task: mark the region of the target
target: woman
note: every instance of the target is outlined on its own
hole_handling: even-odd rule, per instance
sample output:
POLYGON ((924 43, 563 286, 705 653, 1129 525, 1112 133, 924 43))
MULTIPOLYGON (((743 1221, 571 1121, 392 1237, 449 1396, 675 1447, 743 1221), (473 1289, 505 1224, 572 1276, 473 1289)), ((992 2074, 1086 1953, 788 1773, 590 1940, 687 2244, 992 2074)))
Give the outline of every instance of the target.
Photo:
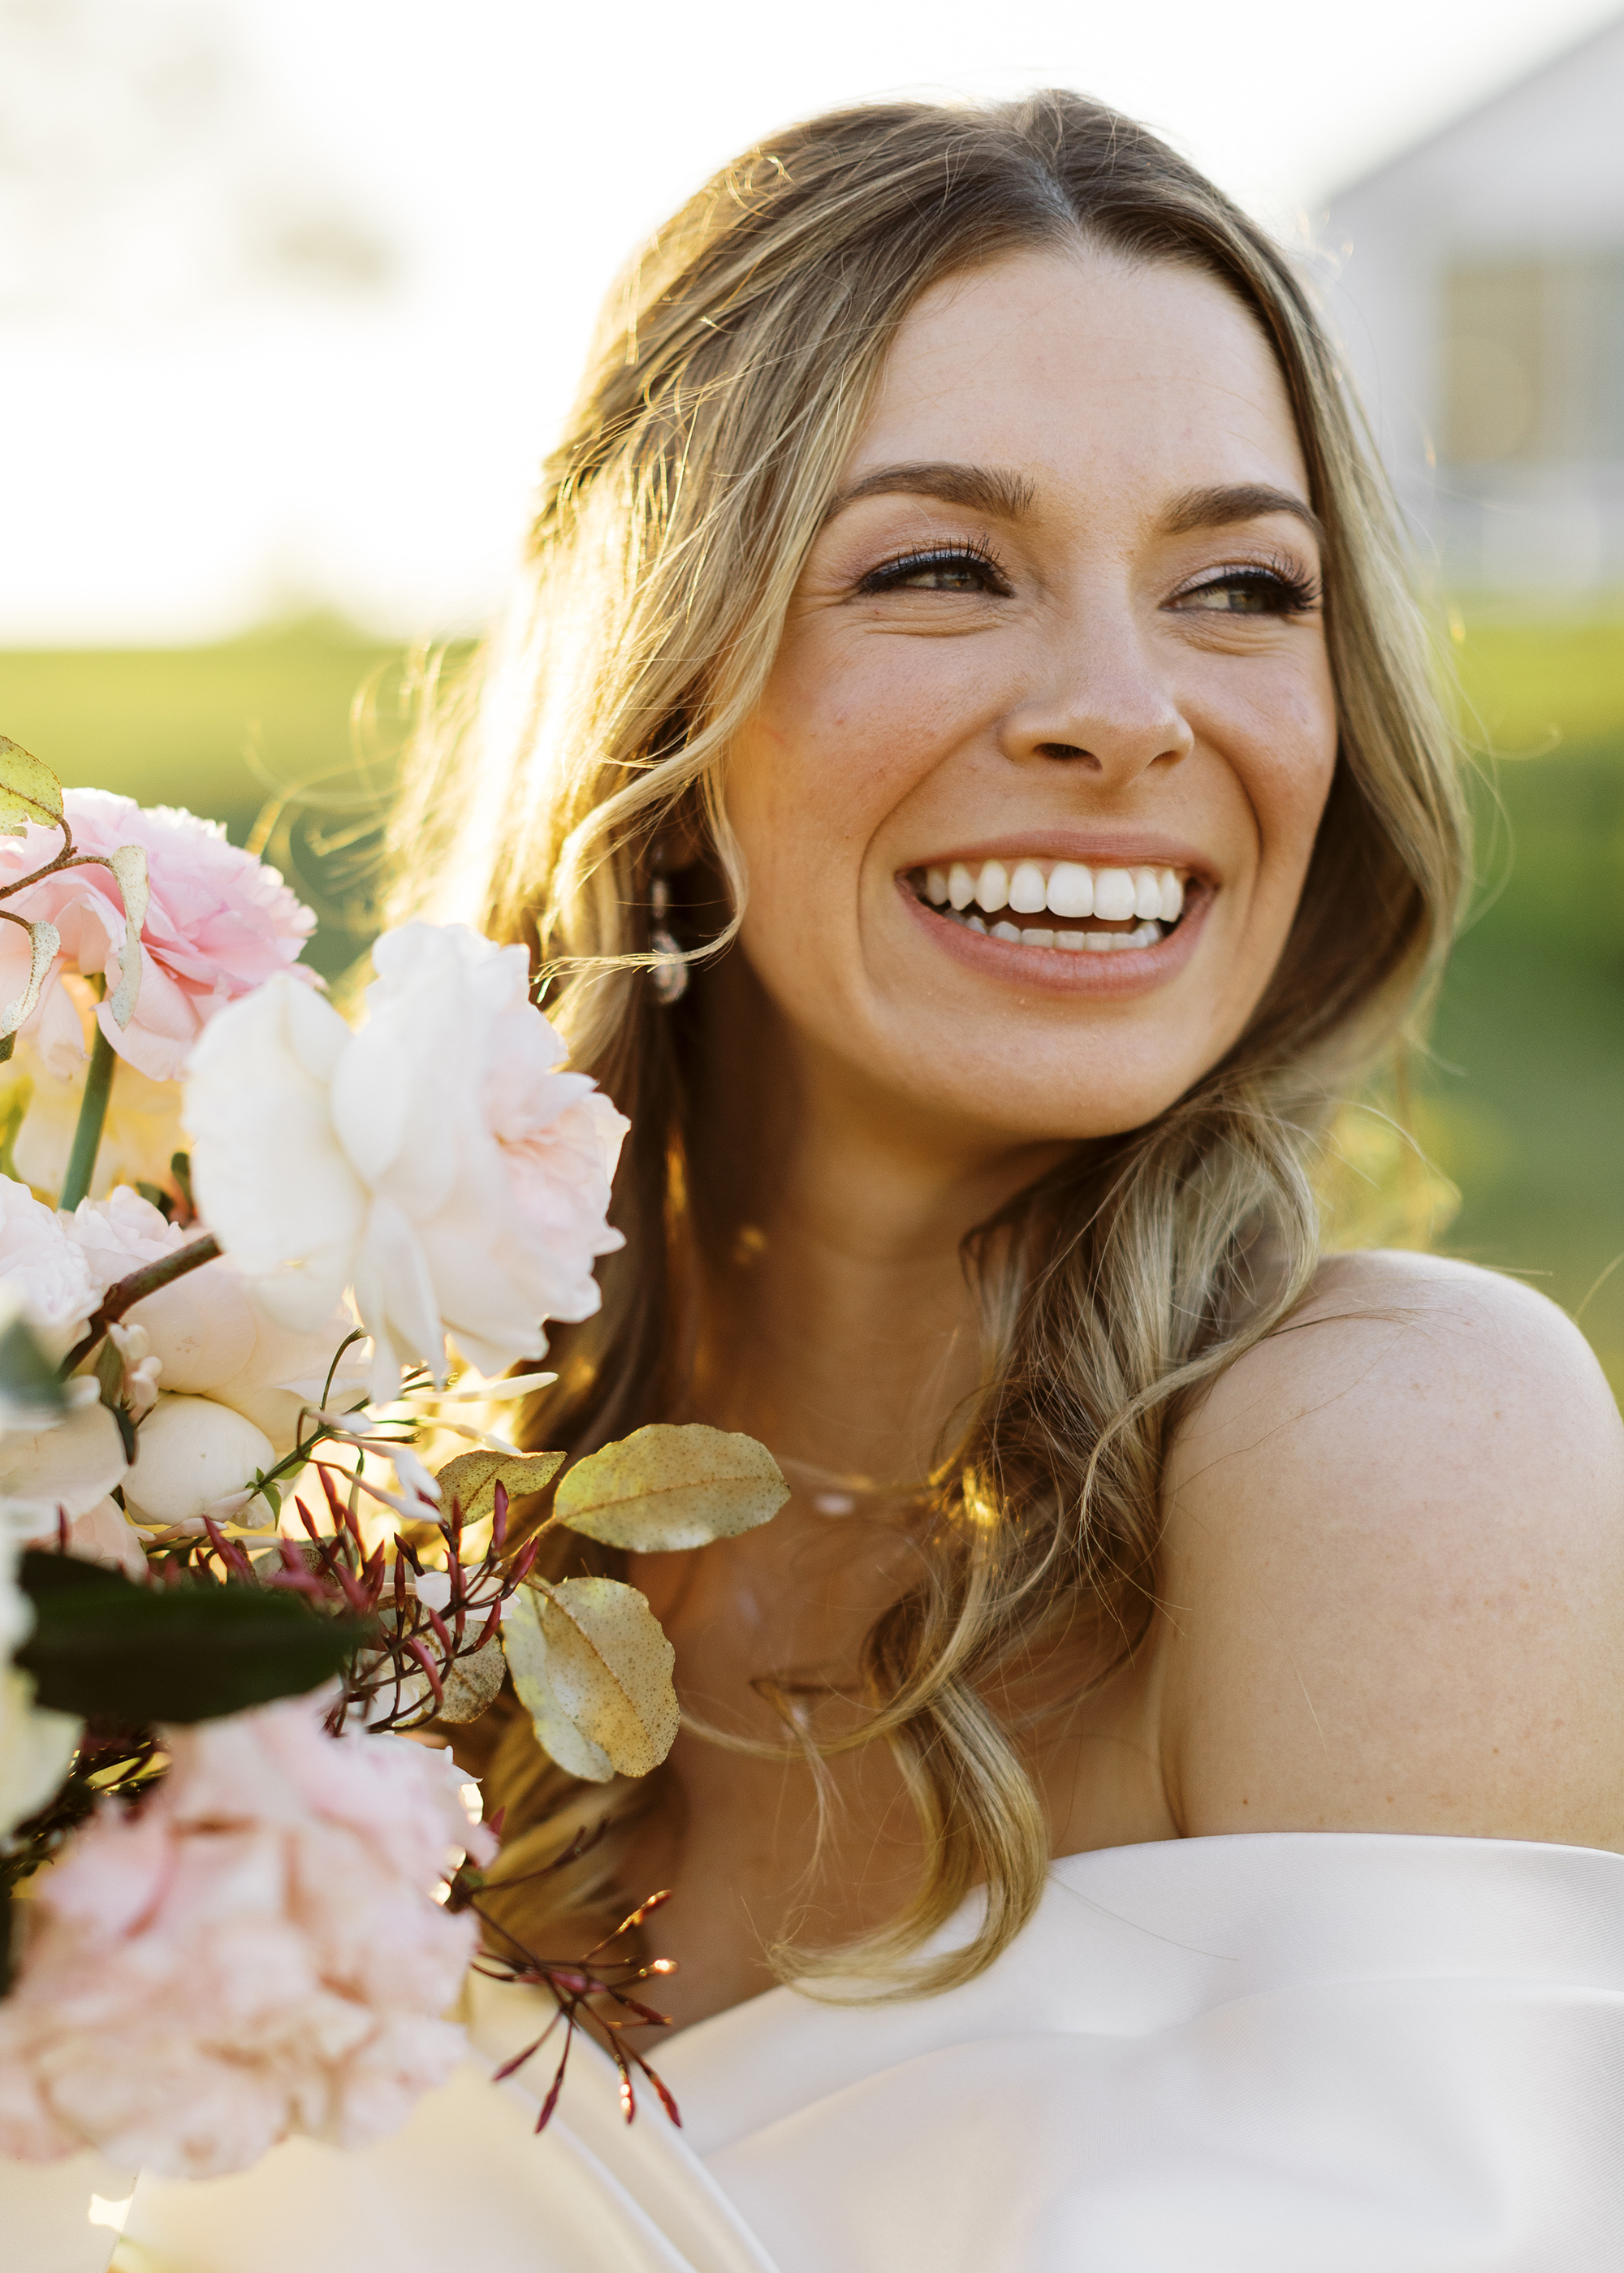
POLYGON ((1311 1180, 1327 1121, 1437 977, 1465 876, 1461 808, 1424 641, 1323 335, 1285 259, 1207 183, 1141 129, 1076 96, 1000 109, 871 108, 812 121, 741 159, 653 240, 610 302, 579 407, 545 480, 525 597, 491 664, 465 757, 419 794, 400 836, 430 911, 533 939, 574 1054, 632 1117, 602 1315, 564 1335, 534 1441, 582 1449, 657 1416, 749 1430, 779 1456, 795 1496, 761 1532, 630 1568, 672 1636, 690 1726, 645 1787, 573 1786, 513 1720, 485 1767, 487 1805, 505 1804, 509 1928, 555 1954, 658 1884, 677 1891, 646 1929, 678 2033, 655 2053, 689 2127, 623 2127, 587 2052, 545 2140, 528 2134, 551 2062, 494 2092, 483 2074, 536 2032, 522 1992, 482 1999, 483 2061, 386 2149, 353 2158, 296 2146, 226 2188, 142 2190, 131 2232, 176 2266, 620 2267, 916 2273, 1596 2266, 1614 2263, 1624 1978, 1624 1567, 1619 1418, 1581 1338, 1539 1295, 1484 1272, 1404 1255, 1321 1257, 1311 1180), (576 1827, 610 1819, 587 1852, 538 1878, 576 1827))

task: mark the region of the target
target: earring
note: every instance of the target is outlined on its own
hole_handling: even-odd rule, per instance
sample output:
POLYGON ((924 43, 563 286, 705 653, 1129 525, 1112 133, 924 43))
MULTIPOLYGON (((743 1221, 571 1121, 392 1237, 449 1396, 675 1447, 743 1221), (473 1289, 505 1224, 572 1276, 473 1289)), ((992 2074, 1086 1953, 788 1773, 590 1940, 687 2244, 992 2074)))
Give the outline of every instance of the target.
POLYGON ((685 994, 689 979, 689 970, 670 924, 670 887, 660 862, 660 848, 656 847, 650 890, 650 947, 661 959, 649 967, 655 996, 663 1006, 671 1006, 685 994))

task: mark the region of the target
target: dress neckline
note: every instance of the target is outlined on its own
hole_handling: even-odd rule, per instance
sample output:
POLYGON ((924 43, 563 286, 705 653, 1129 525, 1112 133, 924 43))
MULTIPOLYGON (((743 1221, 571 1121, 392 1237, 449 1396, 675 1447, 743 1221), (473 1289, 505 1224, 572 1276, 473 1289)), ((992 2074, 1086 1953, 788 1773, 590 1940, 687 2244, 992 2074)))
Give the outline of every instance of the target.
MULTIPOLYGON (((1140 1858, 1147 1869, 1161 1872, 1169 1867, 1165 1858, 1178 1853, 1201 1872, 1222 1853, 1253 1849, 1261 1861, 1264 1849, 1295 1850, 1313 1842, 1322 1860, 1358 1851, 1379 1856, 1433 1850, 1470 1850, 1470 1858, 1486 1858, 1487 1850, 1503 1850, 1517 1856, 1592 1857, 1624 1871, 1624 1856, 1609 1849, 1568 1846, 1562 1843, 1423 1833, 1261 1831, 1196 1834, 1077 1849, 1051 1859, 1047 1882, 1033 1918, 1051 1899, 1055 1887, 1084 1894, 1090 1874, 1119 1877, 1127 1858, 1140 1858)), ((710 2041, 707 2032, 724 2037, 744 2024, 740 2015, 760 2021, 782 2006, 802 2011, 810 2004, 840 2010, 840 2002, 815 1998, 790 1984, 779 1983, 661 2036, 661 2044, 687 2049, 710 2041)), ((962 1940, 981 1891, 975 1888, 925 1947, 924 1954, 949 1947, 962 1940)), ((1008 1948, 1014 1949, 1034 1921, 1029 1921, 1008 1948)), ((1624 1899, 1624 1876, 1620 1876, 1617 1893, 1624 1899)))

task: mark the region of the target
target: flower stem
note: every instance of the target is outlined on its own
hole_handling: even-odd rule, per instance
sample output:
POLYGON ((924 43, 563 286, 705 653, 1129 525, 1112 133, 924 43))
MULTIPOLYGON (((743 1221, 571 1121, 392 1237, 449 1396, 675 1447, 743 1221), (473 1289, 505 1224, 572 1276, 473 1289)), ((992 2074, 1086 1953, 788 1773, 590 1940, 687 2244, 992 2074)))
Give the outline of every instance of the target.
POLYGON ((59 1370, 62 1378, 67 1378, 104 1337, 109 1325, 118 1321, 134 1304, 219 1257, 221 1250, 213 1234, 206 1234, 131 1273, 110 1287, 87 1324, 86 1334, 64 1361, 59 1370))
POLYGON ((89 1190, 107 1114, 116 1060, 113 1049, 98 1023, 67 1170, 58 1204, 64 1211, 73 1212, 89 1190))
POLYGON ((66 1207, 70 1215, 90 1188, 95 1171, 95 1157, 102 1147, 102 1129, 107 1123, 107 1102, 114 1092, 114 1046, 98 1024, 91 1051, 91 1069, 84 1076, 84 1097, 79 1104, 79 1122, 72 1134, 72 1152, 68 1152, 68 1168, 56 1207, 66 1207))

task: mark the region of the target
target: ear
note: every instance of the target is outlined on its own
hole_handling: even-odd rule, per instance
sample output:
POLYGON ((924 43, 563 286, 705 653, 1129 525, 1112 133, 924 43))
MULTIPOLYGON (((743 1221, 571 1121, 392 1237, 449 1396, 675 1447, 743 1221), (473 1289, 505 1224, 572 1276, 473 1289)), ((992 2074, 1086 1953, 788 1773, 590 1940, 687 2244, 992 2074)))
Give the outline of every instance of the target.
POLYGON ((705 833, 685 797, 666 815, 649 843, 648 862, 651 873, 672 875, 692 866, 703 858, 707 848, 705 833))

